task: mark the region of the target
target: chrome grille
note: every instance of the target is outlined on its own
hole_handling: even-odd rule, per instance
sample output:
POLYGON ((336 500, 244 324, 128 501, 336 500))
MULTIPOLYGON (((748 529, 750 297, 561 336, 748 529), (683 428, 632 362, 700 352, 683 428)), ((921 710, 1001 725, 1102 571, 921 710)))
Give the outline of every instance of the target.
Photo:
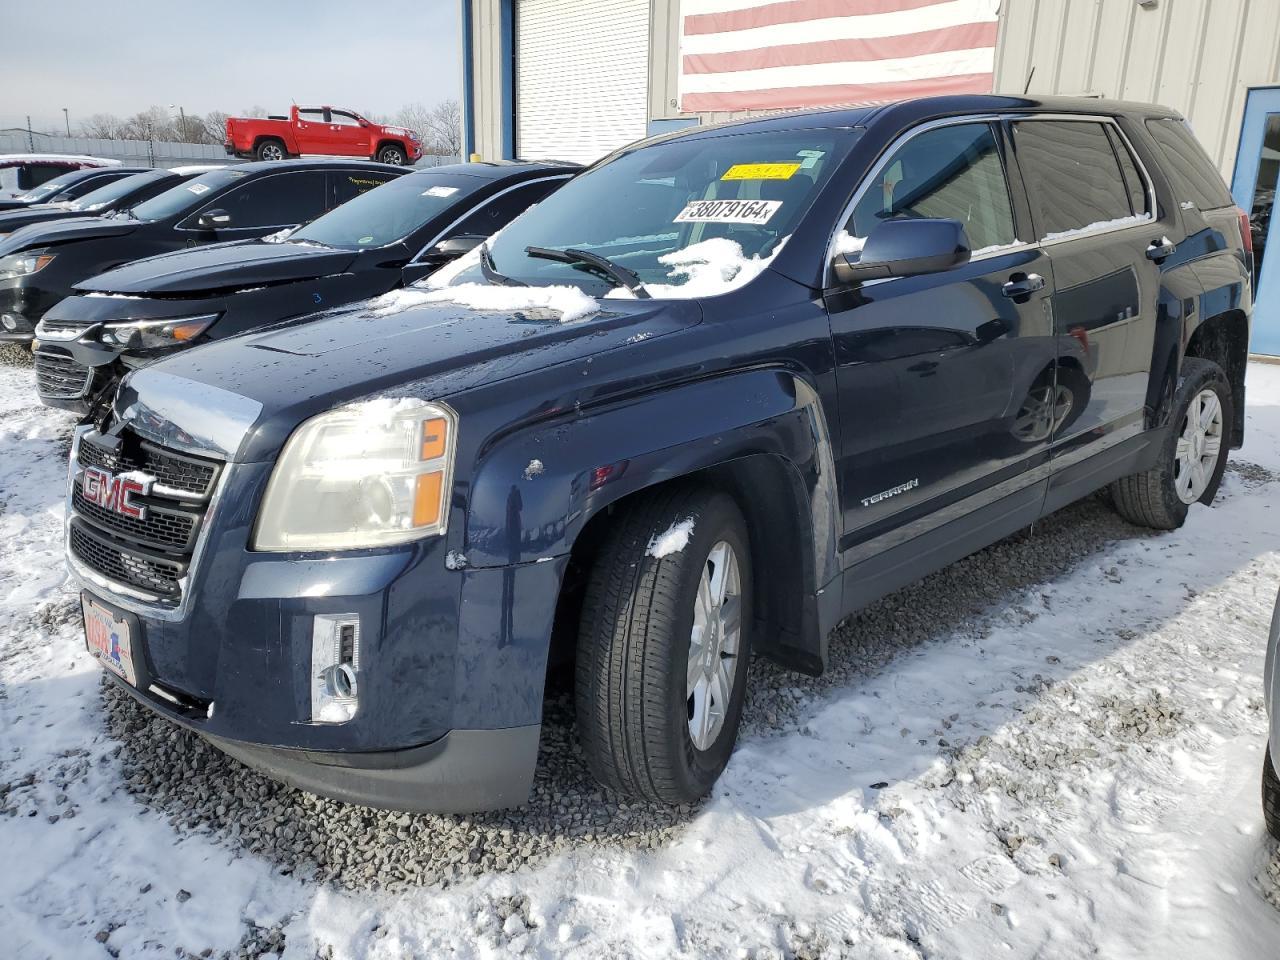
POLYGON ((79 332, 87 329, 92 325, 79 321, 55 319, 45 316, 41 321, 39 325, 40 332, 61 333, 79 332))
POLYGON ((181 582, 192 560, 200 530, 222 465, 216 461, 180 454, 143 440, 126 429, 117 438, 87 431, 80 440, 77 456, 78 467, 97 467, 115 474, 137 470, 156 479, 148 495, 135 501, 146 508, 146 518, 128 517, 86 499, 83 495, 83 469, 77 471, 72 483, 69 547, 74 558, 94 572, 116 583, 145 593, 163 604, 177 604, 181 598, 181 582))
POLYGON ((37 350, 34 355, 34 365, 39 395, 46 398, 70 400, 83 398, 88 392, 92 376, 92 369, 76 362, 69 356, 44 350, 37 350))

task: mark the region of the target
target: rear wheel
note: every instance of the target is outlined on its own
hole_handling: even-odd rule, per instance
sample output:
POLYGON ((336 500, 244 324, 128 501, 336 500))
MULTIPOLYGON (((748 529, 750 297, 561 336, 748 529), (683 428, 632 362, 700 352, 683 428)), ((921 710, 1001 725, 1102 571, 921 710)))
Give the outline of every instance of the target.
POLYGON ((736 504, 725 494, 698 487, 675 486, 647 496, 620 515, 593 565, 583 606, 576 663, 577 730, 591 771, 606 786, 634 796, 667 803, 692 802, 706 793, 724 769, 735 744, 743 706, 750 653, 751 575, 746 526, 736 504))
POLYGON ((288 155, 282 141, 273 138, 260 141, 255 149, 255 156, 258 161, 273 161, 285 159, 288 155))
POLYGON ((379 149, 376 159, 381 162, 393 165, 405 165, 406 161, 406 156, 402 146, 395 144, 388 144, 379 149))
POLYGON ((1264 761, 1262 776, 1262 801, 1265 824, 1269 834, 1275 839, 1280 840, 1280 779, 1277 775, 1268 746, 1264 761))
POLYGON ((1184 524, 1190 504, 1198 502, 1209 505, 1216 494, 1226 465, 1233 411, 1231 390, 1225 374, 1216 363, 1192 356, 1184 360, 1178 389, 1174 398, 1170 432, 1161 450, 1158 463, 1148 471, 1122 478, 1112 485, 1112 494, 1116 511, 1131 522, 1157 529, 1175 529, 1184 524))

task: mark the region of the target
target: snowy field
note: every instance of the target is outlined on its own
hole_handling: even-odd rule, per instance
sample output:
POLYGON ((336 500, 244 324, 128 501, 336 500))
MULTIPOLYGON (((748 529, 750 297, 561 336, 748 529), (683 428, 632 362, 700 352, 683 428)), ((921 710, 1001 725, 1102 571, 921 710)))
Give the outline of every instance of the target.
POLYGON ((1260 677, 1267 629, 1280 571, 1280 366, 1250 367, 1248 434, 1213 509, 1195 508, 1184 530, 1161 536, 1127 526, 1094 498, 878 604, 839 631, 831 675, 815 682, 756 663, 743 740, 713 798, 695 810, 670 814, 606 798, 583 780, 564 716, 546 727, 543 770, 529 810, 475 819, 386 815, 330 803, 272 785, 104 690, 83 648, 75 597, 64 577, 60 531, 70 417, 36 406, 31 371, 0 365, 0 957, 13 958, 272 956, 311 958, 565 957, 906 958, 1255 958, 1280 956, 1280 858, 1263 831, 1258 794, 1265 730, 1260 677))

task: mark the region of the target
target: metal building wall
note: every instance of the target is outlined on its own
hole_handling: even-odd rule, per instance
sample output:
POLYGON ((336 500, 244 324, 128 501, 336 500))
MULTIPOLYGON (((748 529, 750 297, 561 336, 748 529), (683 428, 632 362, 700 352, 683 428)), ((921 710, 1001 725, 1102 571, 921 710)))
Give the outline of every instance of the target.
POLYGON ((472 29, 472 64, 471 91, 472 127, 474 139, 472 150, 488 160, 503 158, 503 134, 504 126, 502 88, 503 82, 501 28, 502 7, 511 0, 462 0, 471 5, 472 29))
POLYGON ((1182 111, 1228 182, 1232 175, 1247 91, 1249 87, 1280 84, 1280 0, 1054 0, 1004 0, 1001 5, 995 71, 996 92, 1088 95, 1162 103, 1182 111))

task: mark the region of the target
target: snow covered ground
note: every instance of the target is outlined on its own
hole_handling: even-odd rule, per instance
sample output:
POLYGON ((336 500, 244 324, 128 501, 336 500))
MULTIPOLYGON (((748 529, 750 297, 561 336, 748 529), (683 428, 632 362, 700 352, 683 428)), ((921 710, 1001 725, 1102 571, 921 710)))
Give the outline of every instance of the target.
MULTIPOLYGON (((1280 955, 1280 859, 1263 829, 1257 792, 1265 728, 1260 679, 1265 638, 1280 570, 1280 367, 1253 365, 1249 372, 1249 439, 1212 510, 1197 508, 1182 532, 1142 534, 1089 501, 880 604, 842 629, 833 677, 810 682, 757 663, 744 740, 710 801, 643 850, 583 840, 514 872, 490 872, 443 887, 399 882, 393 892, 308 880, 304 864, 251 852, 239 828, 189 824, 160 799, 179 784, 125 782, 131 753, 108 723, 97 669, 83 652, 74 597, 64 579, 59 533, 69 417, 35 406, 31 371, 0 366, 0 917, 4 957, 74 958, 229 955, 341 958, 532 957, 1249 958, 1280 955)), ((191 758, 182 787, 201 794, 243 787, 252 775, 210 760, 174 735, 175 750, 191 758)), ((329 807, 315 830, 358 832, 363 813, 336 819, 329 807)), ((407 820, 400 836, 441 827, 407 820)))

